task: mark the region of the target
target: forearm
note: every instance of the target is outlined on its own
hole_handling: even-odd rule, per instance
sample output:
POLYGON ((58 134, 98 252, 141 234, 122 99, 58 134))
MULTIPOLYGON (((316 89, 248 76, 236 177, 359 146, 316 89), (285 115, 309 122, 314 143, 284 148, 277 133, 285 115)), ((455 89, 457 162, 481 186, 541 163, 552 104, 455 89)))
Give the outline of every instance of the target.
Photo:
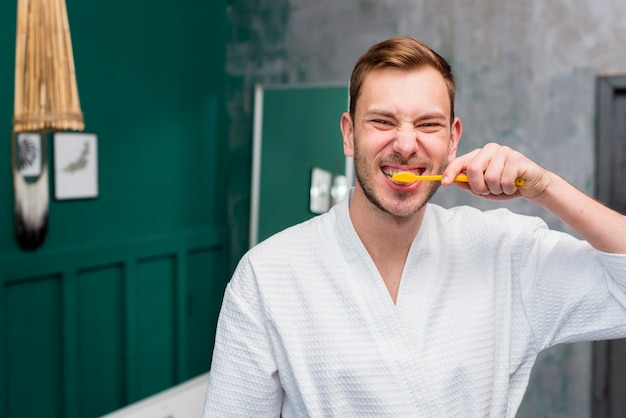
POLYGON ((451 184, 455 176, 464 172, 468 175, 468 184, 458 183, 460 187, 482 198, 493 200, 506 200, 521 196, 549 210, 567 224, 583 238, 599 251, 616 254, 626 254, 626 217, 610 209, 578 190, 560 177, 545 169, 518 152, 508 147, 492 143, 452 160, 443 173, 442 185, 446 186, 451 184), (514 180, 518 178, 525 178, 525 185, 517 187, 514 180))
POLYGON ((542 194, 530 200, 544 207, 555 215, 568 225, 595 248, 600 251, 617 254, 626 254, 626 217, 602 204, 579 190, 554 173, 549 173, 550 179, 548 186, 542 194))

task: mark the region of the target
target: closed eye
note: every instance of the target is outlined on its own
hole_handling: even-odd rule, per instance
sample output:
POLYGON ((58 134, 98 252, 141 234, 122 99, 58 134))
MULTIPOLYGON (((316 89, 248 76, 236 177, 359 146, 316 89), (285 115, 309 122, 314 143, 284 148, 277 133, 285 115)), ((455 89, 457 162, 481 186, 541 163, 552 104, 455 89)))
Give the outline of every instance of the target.
POLYGON ((445 129, 445 128, 444 124, 437 122, 425 122, 417 125, 417 128, 422 130, 426 132, 435 132, 440 130, 445 129))
POLYGON ((394 128, 396 125, 394 121, 389 119, 382 119, 374 118, 369 121, 369 122, 373 128, 380 130, 388 130, 394 128))

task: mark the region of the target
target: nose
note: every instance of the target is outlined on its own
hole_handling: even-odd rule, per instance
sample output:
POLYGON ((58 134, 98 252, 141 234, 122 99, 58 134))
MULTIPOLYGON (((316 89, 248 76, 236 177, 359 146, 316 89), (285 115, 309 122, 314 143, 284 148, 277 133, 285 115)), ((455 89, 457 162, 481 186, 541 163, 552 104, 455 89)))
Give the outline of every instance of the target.
POLYGON ((393 142, 392 147, 393 151, 405 158, 407 158, 418 152, 419 147, 418 142, 418 136, 413 127, 400 127, 397 131, 396 136, 393 142))

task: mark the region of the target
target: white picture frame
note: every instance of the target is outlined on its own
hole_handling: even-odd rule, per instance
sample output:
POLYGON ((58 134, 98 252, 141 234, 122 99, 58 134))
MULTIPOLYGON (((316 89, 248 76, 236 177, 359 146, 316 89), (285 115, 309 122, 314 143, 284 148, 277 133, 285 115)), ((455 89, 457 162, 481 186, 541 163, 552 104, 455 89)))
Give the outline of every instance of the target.
POLYGON ((60 200, 97 198, 99 193, 98 180, 98 162, 97 135, 93 133, 60 132, 53 135, 54 158, 54 185, 55 199, 60 200))
POLYGON ((23 177, 37 177, 41 175, 42 169, 42 154, 43 150, 42 145, 42 134, 35 132, 24 132, 16 134, 17 148, 17 165, 19 174, 23 177))

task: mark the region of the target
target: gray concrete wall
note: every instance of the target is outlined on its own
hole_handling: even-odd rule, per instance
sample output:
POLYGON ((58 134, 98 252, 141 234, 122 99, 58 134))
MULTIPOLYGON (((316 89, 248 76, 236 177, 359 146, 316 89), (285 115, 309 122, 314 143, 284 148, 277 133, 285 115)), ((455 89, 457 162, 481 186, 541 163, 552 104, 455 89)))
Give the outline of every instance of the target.
MULTIPOLYGON (((250 158, 252 111, 252 86, 258 82, 347 82, 354 62, 371 44, 393 35, 409 35, 422 39, 452 62, 458 82, 457 112, 465 125, 460 151, 467 151, 492 140, 511 145, 589 193, 593 194, 595 77, 599 73, 626 73, 626 2, 619 0, 530 0, 521 2, 513 0, 272 0, 233 0, 228 11, 232 32, 228 52, 228 63, 231 128, 229 139, 234 166, 240 170, 231 177, 229 211, 234 228, 231 235, 234 254, 244 252, 247 238, 246 212, 249 206, 249 170, 243 162, 250 158)), ((590 344, 577 344, 553 348, 541 356, 531 378, 529 390, 518 417, 590 417, 590 344)), ((470 204, 487 209, 495 205, 451 189, 439 191, 435 201, 444 205, 470 204)), ((526 202, 518 201, 506 205, 517 211, 541 216, 554 228, 568 230, 557 218, 526 202)))

